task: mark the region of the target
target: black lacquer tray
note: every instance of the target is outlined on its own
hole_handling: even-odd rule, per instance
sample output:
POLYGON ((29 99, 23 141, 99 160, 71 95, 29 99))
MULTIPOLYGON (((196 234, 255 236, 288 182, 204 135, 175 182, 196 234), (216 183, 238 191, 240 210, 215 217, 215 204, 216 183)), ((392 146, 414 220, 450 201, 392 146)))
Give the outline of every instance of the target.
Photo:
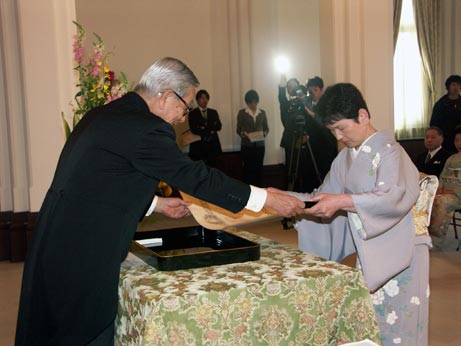
POLYGON ((162 271, 169 271, 181 269, 186 269, 241 262, 256 260, 260 259, 260 245, 251 241, 227 232, 220 230, 211 230, 198 226, 180 228, 163 230, 136 232, 132 244, 130 251, 147 263, 162 271), (151 239, 154 238, 162 238, 162 245, 142 245, 136 242, 136 240, 151 239))

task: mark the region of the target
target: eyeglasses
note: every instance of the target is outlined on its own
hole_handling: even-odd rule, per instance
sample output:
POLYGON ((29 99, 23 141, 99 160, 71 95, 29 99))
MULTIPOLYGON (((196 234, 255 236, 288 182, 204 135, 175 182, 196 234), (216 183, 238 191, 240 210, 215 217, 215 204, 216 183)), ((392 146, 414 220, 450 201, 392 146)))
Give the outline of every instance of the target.
POLYGON ((172 90, 173 92, 176 96, 185 106, 186 107, 183 114, 184 117, 188 115, 190 113, 191 109, 186 102, 178 93, 173 90, 172 90))

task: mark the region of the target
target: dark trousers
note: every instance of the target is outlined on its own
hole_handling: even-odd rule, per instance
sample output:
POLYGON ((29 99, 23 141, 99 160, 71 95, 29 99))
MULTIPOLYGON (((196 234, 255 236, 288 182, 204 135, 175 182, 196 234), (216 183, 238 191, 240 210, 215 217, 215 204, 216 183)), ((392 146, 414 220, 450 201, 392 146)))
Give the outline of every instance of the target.
POLYGON ((258 143, 254 143, 250 146, 241 146, 242 170, 243 180, 245 183, 260 187, 264 186, 263 185, 263 163, 265 151, 264 145, 258 145, 258 143))
POLYGON ((93 340, 89 343, 88 342, 87 346, 114 346, 114 338, 115 330, 114 321, 105 329, 93 340))

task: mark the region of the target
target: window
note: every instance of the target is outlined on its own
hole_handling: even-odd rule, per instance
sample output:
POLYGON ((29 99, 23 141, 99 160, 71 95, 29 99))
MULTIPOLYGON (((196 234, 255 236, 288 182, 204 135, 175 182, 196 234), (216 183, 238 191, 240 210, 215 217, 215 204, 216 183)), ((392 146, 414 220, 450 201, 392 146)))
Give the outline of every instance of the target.
POLYGON ((423 109, 424 102, 423 79, 423 72, 422 63, 417 38, 416 27, 413 9, 412 0, 403 0, 398 38, 394 55, 394 114, 395 130, 397 139, 414 138, 423 136, 426 125, 424 122, 423 109))

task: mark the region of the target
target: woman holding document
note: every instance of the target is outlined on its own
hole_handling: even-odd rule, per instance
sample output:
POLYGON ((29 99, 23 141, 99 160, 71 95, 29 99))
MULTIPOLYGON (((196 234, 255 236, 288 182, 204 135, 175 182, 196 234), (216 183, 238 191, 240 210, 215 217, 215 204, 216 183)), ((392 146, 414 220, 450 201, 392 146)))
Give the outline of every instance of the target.
POLYGON ((258 108, 259 96, 255 90, 249 90, 245 95, 246 108, 240 110, 237 116, 237 133, 241 138, 241 153, 243 168, 243 182, 257 186, 262 186, 262 172, 265 149, 265 145, 264 141, 269 131, 266 114, 264 110, 258 108))

